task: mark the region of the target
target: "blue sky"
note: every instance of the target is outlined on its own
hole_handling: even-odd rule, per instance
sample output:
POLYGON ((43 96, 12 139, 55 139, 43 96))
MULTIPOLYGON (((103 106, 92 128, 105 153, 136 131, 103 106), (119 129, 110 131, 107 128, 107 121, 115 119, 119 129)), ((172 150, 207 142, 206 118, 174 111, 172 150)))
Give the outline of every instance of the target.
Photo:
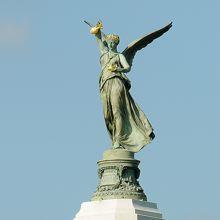
POLYGON ((137 154, 136 158, 141 160, 141 174, 140 181, 150 201, 157 202, 166 219, 187 220, 220 220, 220 191, 219 160, 220 105, 219 100, 220 70, 219 55, 220 47, 219 12, 220 4, 218 0, 202 1, 175 1, 171 0, 163 1, 95 1, 19 0, 0 0, 0 172, 1 176, 0 187, 0 219, 9 220, 45 220, 72 219, 79 209, 82 202, 89 200, 98 183, 96 161, 102 158, 102 152, 111 145, 105 126, 102 114, 102 107, 98 89, 99 63, 99 55, 96 43, 88 28, 82 21, 86 19, 95 24, 99 18, 103 21, 105 33, 119 33, 121 40, 118 51, 121 51, 132 41, 147 33, 162 27, 172 20, 174 28, 136 55, 132 69, 128 76, 132 82, 131 94, 149 118, 155 130, 156 138, 154 142, 137 154))

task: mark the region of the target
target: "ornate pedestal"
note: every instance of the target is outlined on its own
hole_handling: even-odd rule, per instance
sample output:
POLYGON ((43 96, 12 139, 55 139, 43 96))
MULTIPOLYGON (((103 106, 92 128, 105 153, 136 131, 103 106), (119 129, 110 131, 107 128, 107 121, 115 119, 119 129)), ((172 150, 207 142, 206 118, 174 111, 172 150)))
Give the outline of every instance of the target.
POLYGON ((134 158, 134 153, 121 149, 104 151, 103 160, 98 162, 98 167, 99 183, 96 191, 93 195, 91 202, 82 203, 81 208, 74 219, 75 220, 163 220, 162 215, 157 208, 157 206, 155 203, 147 202, 147 198, 143 190, 138 181, 140 173, 138 166, 140 162, 134 158))
POLYGON ((140 162, 134 158, 134 153, 124 150, 120 149, 114 150, 109 150, 105 151, 103 156, 103 160, 99 161, 98 164, 99 168, 98 169, 98 173, 100 180, 97 190, 93 195, 92 200, 117 199, 133 199, 142 201, 146 201, 148 199, 144 193, 142 188, 137 180, 139 178, 140 172, 138 166, 140 162))

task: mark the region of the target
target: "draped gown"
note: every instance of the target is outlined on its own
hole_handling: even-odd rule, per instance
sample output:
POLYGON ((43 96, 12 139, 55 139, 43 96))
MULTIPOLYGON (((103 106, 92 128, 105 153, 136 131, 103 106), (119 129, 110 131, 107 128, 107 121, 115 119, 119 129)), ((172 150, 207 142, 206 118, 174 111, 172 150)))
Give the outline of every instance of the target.
POLYGON ((119 67, 122 67, 118 53, 112 54, 106 52, 100 56, 100 61, 102 69, 99 82, 99 85, 103 108, 104 117, 107 128, 112 141, 113 147, 115 143, 118 143, 120 147, 132 152, 137 152, 141 149, 147 144, 150 143, 153 132, 153 128, 145 115, 139 107, 134 101, 129 91, 130 87, 131 87, 129 79, 121 72, 112 72, 108 70, 108 65, 115 64, 119 67))

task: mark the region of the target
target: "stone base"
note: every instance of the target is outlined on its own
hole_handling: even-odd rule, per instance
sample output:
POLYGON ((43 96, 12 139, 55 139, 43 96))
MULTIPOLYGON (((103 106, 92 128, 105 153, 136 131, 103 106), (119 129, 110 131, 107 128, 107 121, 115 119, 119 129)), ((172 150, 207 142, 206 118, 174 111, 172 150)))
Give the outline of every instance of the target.
POLYGON ((74 219, 75 220, 163 220, 162 215, 158 209, 156 203, 153 203, 145 201, 139 201, 131 199, 112 199, 108 200, 96 201, 86 202, 82 203, 80 211, 79 211, 74 219))

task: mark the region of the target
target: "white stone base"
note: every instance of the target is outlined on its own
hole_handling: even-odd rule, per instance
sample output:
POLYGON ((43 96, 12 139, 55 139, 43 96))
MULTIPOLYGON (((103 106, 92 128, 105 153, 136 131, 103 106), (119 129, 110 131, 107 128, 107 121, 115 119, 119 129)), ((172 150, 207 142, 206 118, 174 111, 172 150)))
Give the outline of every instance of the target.
POLYGON ((143 201, 139 201, 130 199, 114 199, 110 200, 94 201, 89 202, 85 202, 81 204, 81 208, 74 219, 75 220, 163 220, 162 215, 158 209, 156 203, 147 202, 143 201))

